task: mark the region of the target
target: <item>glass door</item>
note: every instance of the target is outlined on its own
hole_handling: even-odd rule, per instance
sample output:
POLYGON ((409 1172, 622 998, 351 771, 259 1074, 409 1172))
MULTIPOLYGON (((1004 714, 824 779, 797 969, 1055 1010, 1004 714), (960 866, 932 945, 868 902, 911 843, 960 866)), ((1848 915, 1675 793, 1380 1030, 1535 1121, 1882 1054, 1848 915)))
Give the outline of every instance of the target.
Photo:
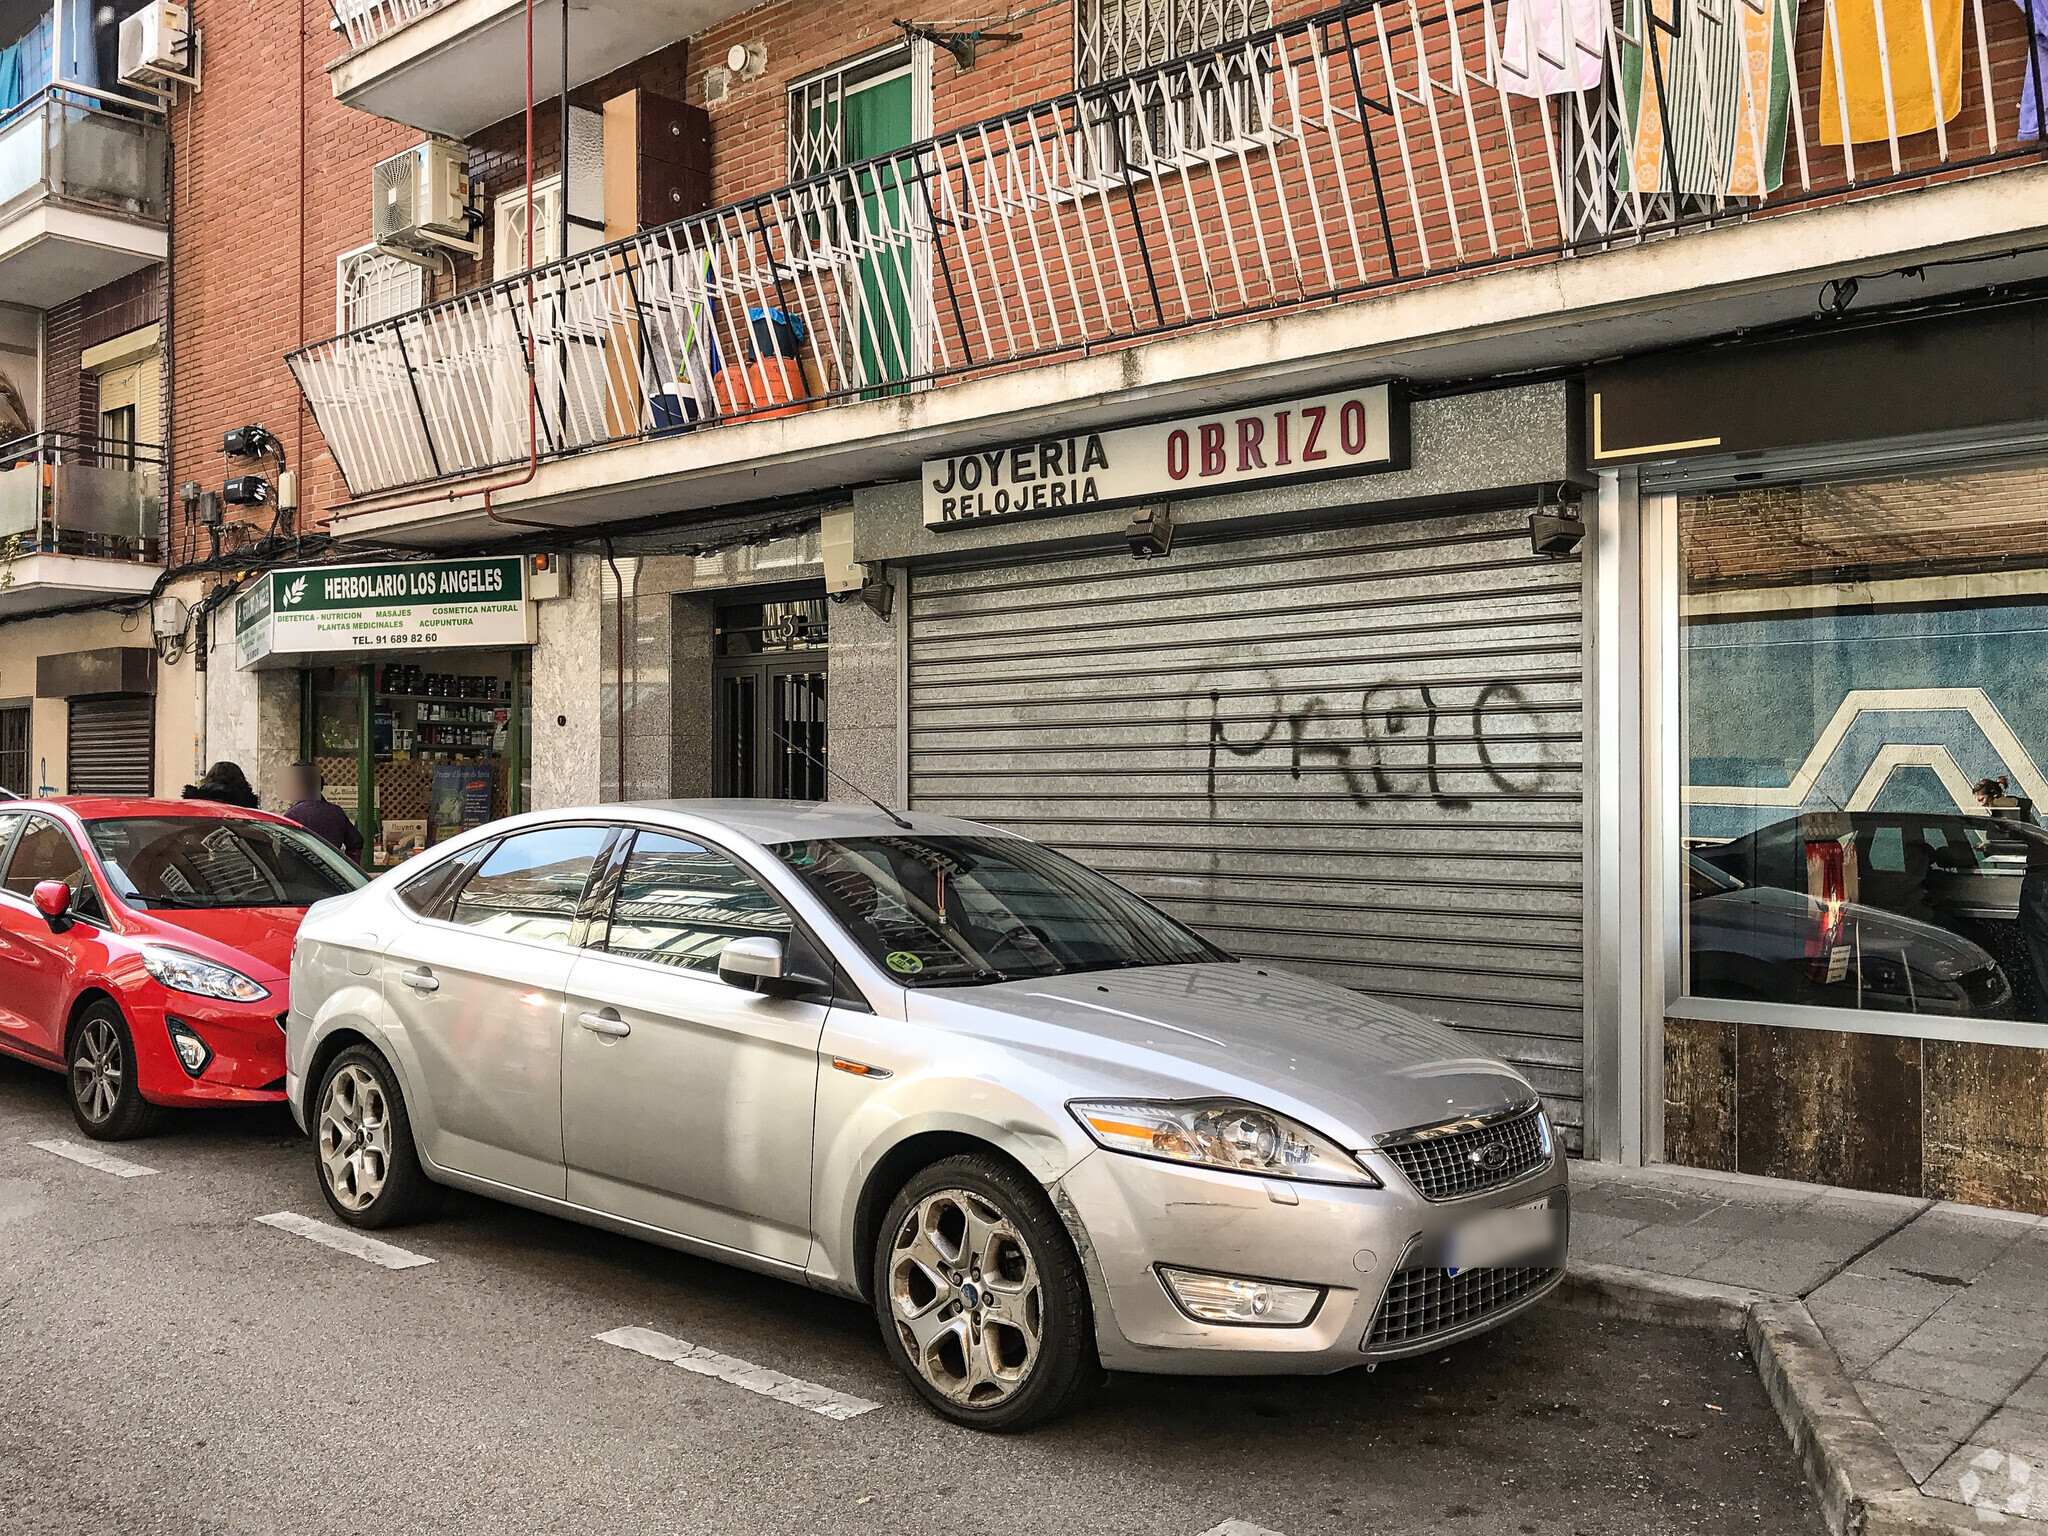
POLYGON ((828 603, 820 596, 760 602, 723 609, 718 615, 713 683, 714 746, 713 792, 724 797, 822 800, 827 796, 828 603))

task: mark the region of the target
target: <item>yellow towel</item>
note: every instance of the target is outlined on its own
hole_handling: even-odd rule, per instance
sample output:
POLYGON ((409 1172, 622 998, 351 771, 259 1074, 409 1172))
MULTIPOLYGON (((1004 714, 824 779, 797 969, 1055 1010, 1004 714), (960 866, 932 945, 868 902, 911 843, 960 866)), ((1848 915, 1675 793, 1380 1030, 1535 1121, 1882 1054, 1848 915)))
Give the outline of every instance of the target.
POLYGON ((1835 58, 1839 46, 1851 143, 1886 141, 1894 130, 1900 138, 1932 130, 1937 122, 1953 119, 1961 107, 1962 0, 1833 0, 1823 47, 1819 105, 1821 143, 1843 143, 1843 94, 1838 94, 1835 58), (1888 122, 1885 104, 1885 72, 1880 63, 1878 5, 1880 4, 1896 128, 1888 122), (1930 67, 1928 39, 1930 18, 1936 67, 1930 67))

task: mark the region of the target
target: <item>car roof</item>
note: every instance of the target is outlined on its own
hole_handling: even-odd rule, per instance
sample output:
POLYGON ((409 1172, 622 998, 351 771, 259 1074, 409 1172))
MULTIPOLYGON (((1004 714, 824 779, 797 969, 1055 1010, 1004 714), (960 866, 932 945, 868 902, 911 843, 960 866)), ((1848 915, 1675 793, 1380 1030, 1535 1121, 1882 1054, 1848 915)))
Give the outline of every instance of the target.
MULTIPOLYGON (((882 810, 869 805, 766 799, 702 799, 645 801, 591 808, 593 814, 614 814, 625 808, 698 817, 730 829, 758 844, 772 844, 816 838, 844 838, 902 836, 906 829, 882 810)), ((967 820, 914 811, 898 813, 913 832, 929 835, 1011 836, 1016 834, 967 820)))
POLYGON ((9 801, 4 804, 9 811, 45 807, 67 812, 83 822, 137 816, 232 818, 277 822, 289 820, 270 812, 199 799, 167 799, 120 796, 71 795, 9 801))

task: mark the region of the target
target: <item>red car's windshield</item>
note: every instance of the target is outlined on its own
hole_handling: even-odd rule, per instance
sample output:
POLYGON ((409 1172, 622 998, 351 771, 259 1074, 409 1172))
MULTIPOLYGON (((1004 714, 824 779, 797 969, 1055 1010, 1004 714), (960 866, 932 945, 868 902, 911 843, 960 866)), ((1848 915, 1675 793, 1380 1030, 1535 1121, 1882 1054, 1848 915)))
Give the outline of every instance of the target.
POLYGON ((88 822, 88 832, 110 882, 123 903, 136 908, 302 907, 361 887, 365 877, 323 840, 294 826, 259 820, 179 816, 112 818, 88 822))

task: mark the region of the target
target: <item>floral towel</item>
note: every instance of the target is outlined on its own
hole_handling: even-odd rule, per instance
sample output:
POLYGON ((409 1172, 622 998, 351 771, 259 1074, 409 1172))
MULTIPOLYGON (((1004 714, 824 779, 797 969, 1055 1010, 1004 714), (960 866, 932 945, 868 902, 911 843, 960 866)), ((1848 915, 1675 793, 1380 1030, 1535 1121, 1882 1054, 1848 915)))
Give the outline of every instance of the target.
POLYGON ((1620 62, 1621 99, 1629 136, 1616 170, 1617 187, 1624 193, 1669 191, 1702 196, 1760 196, 1780 187, 1787 133, 1798 0, 1647 0, 1654 9, 1647 16, 1645 0, 1625 0, 1620 62))
POLYGON ((1818 108, 1820 143, 1841 144, 1846 136, 1851 143, 1882 142, 1928 131, 1956 116, 1961 106, 1961 80, 1963 0, 1881 0, 1834 0, 1823 40, 1818 108), (1891 111, 1887 113, 1887 64, 1891 111))

